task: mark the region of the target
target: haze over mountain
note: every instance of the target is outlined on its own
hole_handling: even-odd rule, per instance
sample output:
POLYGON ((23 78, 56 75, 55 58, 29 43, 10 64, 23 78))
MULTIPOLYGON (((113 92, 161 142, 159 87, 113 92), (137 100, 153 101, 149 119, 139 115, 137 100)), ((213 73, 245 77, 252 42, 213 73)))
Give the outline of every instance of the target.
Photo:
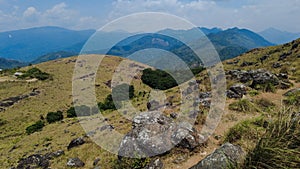
POLYGON ((265 30, 258 33, 259 34, 267 40, 273 43, 278 44, 282 44, 287 43, 298 38, 300 38, 300 33, 293 33, 285 31, 282 31, 278 29, 274 28, 269 28, 265 30))
MULTIPOLYGON (((0 55, 5 58, 19 60, 25 62, 30 62, 36 59, 40 56, 48 53, 60 51, 73 45, 86 41, 95 31, 93 30, 88 30, 78 31, 70 30, 58 27, 37 27, 39 28, 34 28, 18 30, 0 33, 0 55)), ((74 48, 72 50, 78 51, 78 49, 74 48)), ((78 47, 81 49, 81 46, 78 47)))
MULTIPOLYGON (((88 30, 76 31, 58 27, 37 27, 39 28, 34 28, 18 30, 0 33, 0 54, 3 58, 17 60, 22 65, 30 63, 38 63, 56 59, 68 57, 76 55, 80 52, 87 40, 93 35, 93 39, 97 39, 97 50, 88 51, 88 53, 104 54, 109 50, 109 54, 124 57, 139 50, 155 46, 158 48, 165 50, 172 51, 177 54, 186 62, 190 64, 196 61, 192 53, 186 50, 182 43, 167 37, 158 36, 158 34, 164 34, 173 35, 176 37, 182 37, 187 42, 192 44, 198 41, 199 43, 199 36, 196 36, 200 29, 211 41, 216 48, 222 60, 224 60, 235 57, 251 49, 261 47, 270 46, 274 45, 257 34, 249 30, 245 29, 234 28, 225 30, 218 28, 208 28, 200 27, 187 30, 177 30, 167 29, 156 32, 158 37, 151 35, 139 34, 137 35, 123 31, 109 32, 103 32, 99 31, 95 34, 95 30, 88 30), (168 43, 168 47, 162 44, 153 44, 153 38, 159 38, 168 43), (120 39, 124 39, 117 44, 113 44, 115 41, 120 39), (108 49, 112 46, 115 46, 111 49, 108 49)), ((8 62, 3 61, 1 65, 7 65, 1 67, 9 68, 17 66, 19 64, 7 64, 8 62)))

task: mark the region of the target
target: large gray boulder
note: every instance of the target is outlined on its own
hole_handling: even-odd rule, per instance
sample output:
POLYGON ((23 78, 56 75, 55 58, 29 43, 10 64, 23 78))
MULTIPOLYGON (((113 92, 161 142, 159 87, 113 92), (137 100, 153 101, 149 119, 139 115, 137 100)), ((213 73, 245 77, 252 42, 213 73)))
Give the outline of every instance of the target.
POLYGON ((69 150, 72 148, 79 146, 85 143, 84 139, 82 137, 78 137, 80 138, 73 139, 69 144, 67 148, 69 150))
POLYGON ((245 157, 245 153, 240 146, 238 146, 228 143, 226 143, 205 158, 197 164, 189 169, 224 169, 230 166, 237 166, 237 164, 242 162, 243 161, 245 157))
POLYGON ((132 129, 123 139, 120 145, 118 153, 119 157, 134 157, 138 156, 143 157, 149 157, 162 154, 170 150, 176 146, 187 149, 191 150, 198 146, 203 142, 202 138, 197 132, 189 123, 185 122, 178 123, 174 122, 172 118, 168 117, 160 112, 155 111, 141 113, 133 119, 132 129))

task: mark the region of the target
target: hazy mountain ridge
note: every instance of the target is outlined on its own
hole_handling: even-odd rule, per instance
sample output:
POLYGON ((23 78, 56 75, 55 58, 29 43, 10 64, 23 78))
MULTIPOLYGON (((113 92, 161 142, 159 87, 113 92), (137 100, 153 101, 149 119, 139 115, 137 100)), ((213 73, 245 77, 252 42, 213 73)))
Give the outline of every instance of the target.
POLYGON ((300 38, 300 33, 293 33, 285 31, 283 31, 273 28, 269 28, 265 30, 258 33, 259 34, 266 39, 271 42, 277 44, 282 44, 287 43, 293 40, 300 38))
MULTIPOLYGON (((0 39, 4 39, 0 43, 0 54, 5 58, 18 60, 29 63, 38 63, 79 54, 79 53, 89 38, 93 35, 93 38, 97 40, 99 48, 95 51, 87 51, 87 53, 104 54, 109 50, 109 54, 125 57, 127 55, 148 47, 159 47, 164 50, 167 50, 180 55, 179 57, 189 64, 198 63, 199 61, 182 43, 169 37, 158 35, 153 36, 149 39, 149 35, 140 34, 136 35, 126 32, 97 32, 96 35, 94 30, 75 31, 57 27, 42 27, 38 28, 33 28, 0 33, 0 39), (167 42, 168 46, 162 46, 165 44, 158 44, 158 41, 153 41, 157 44, 151 44, 154 38, 167 42), (126 38, 117 44, 112 43, 118 39, 122 39, 126 38), (111 45, 115 47, 110 49, 111 45)), ((221 60, 224 60, 235 57, 251 49, 261 47, 275 45, 267 41, 257 34, 249 30, 235 28, 224 30, 217 28, 210 28, 199 27, 188 30, 177 30, 167 29, 156 32, 158 34, 167 34, 176 37, 184 38, 184 41, 192 43, 199 40, 199 29, 209 38, 219 53, 221 60)), ((14 66, 6 64, 6 67, 10 68, 14 66)))

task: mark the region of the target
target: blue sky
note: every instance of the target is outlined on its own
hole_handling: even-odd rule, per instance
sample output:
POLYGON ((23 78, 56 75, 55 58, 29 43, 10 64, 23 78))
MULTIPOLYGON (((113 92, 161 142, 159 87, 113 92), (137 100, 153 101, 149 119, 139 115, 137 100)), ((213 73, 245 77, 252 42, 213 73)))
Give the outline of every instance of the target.
POLYGON ((109 22, 119 17, 137 12, 164 12, 176 15, 185 18, 197 26, 210 27, 218 27, 223 28, 236 27, 247 28, 256 31, 260 31, 272 27, 292 32, 300 32, 300 0, 290 0, 286 1, 282 0, 87 0, 85 1, 79 0, 0 0, 0 31, 4 31, 41 26, 59 26, 71 29, 97 29, 109 22))

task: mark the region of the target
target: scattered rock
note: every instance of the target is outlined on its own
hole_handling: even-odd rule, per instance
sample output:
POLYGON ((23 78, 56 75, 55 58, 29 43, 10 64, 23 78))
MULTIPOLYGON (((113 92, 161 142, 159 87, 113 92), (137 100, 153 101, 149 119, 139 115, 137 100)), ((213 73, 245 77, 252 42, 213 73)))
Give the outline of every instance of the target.
POLYGON ((245 85, 243 84, 236 84, 232 86, 228 89, 230 90, 226 92, 228 98, 242 98, 244 94, 245 95, 247 94, 247 90, 245 85))
POLYGON ((201 92, 200 91, 199 96, 200 99, 211 98, 212 96, 211 92, 201 92))
POLYGON ((73 139, 69 144, 67 148, 68 150, 72 148, 76 147, 85 143, 84 139, 80 137, 80 138, 73 139))
POLYGON ((275 68, 280 68, 282 65, 278 62, 274 62, 276 63, 273 63, 272 67, 275 68))
POLYGON ((45 154, 45 157, 48 159, 52 159, 60 156, 65 154, 63 150, 60 150, 50 153, 45 154))
POLYGON ((230 165, 231 167, 233 166, 237 167, 237 164, 242 162, 245 156, 245 153, 240 146, 236 146, 229 143, 226 143, 205 158, 197 164, 189 169, 221 169, 228 168, 230 165))
POLYGON ((176 119, 178 115, 179 114, 177 114, 173 112, 171 114, 170 112, 170 117, 174 119, 176 119))
POLYGON ((290 52, 286 53, 284 53, 281 55, 279 57, 278 61, 285 60, 288 56, 292 54, 291 50, 290 52))
POLYGON ((24 158, 19 161, 17 166, 16 169, 23 169, 27 168, 25 169, 36 168, 40 168, 47 169, 49 167, 50 163, 48 159, 44 156, 40 154, 33 154, 26 158, 24 158))
POLYGON ((67 166, 72 167, 82 167, 86 164, 80 160, 80 159, 76 157, 77 158, 69 158, 67 162, 67 166))
POLYGON ((260 58, 259 59, 261 62, 262 64, 263 62, 264 61, 268 58, 271 56, 270 55, 265 55, 260 58))
POLYGON ((287 89, 293 86, 292 85, 292 84, 287 82, 281 81, 279 86, 280 86, 281 89, 287 89))
POLYGON ((98 164, 100 160, 100 158, 96 158, 93 163, 93 166, 99 165, 98 164))
POLYGON ((36 90, 38 89, 36 88, 32 90, 33 91, 28 94, 21 95, 13 97, 10 97, 1 101, 0 102, 0 106, 3 107, 9 107, 22 100, 29 97, 35 96, 40 94, 40 91, 36 90))
POLYGON ((159 102, 155 101, 156 100, 151 100, 151 101, 147 103, 147 108, 149 111, 158 110, 159 106, 160 108, 159 102))
POLYGON ((114 126, 110 125, 105 125, 101 127, 100 128, 99 130, 101 131, 108 130, 113 130, 114 128, 114 126))
POLYGON ((143 169, 162 169, 164 165, 162 161, 162 159, 161 161, 158 157, 157 159, 154 159, 150 161, 150 163, 143 169))
POLYGON ((280 73, 276 76, 280 79, 288 79, 288 75, 285 73, 280 73))
POLYGON ((247 62, 245 61, 239 66, 243 67, 250 66, 255 64, 255 62, 247 62))

